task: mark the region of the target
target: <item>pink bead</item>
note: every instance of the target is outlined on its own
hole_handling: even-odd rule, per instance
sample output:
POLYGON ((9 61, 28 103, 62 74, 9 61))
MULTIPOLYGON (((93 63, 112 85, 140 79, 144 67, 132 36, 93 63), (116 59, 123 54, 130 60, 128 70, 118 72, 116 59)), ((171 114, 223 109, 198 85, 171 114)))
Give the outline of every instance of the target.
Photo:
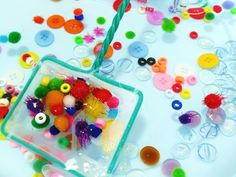
POLYGON ((101 129, 105 126, 106 122, 104 118, 97 118, 95 122, 95 125, 100 128, 101 128, 101 129))
POLYGON ((107 105, 110 107, 108 108, 117 108, 119 104, 119 99, 116 97, 112 97, 107 101, 107 105))
POLYGON ((172 176, 172 172, 174 168, 179 167, 181 166, 179 162, 177 160, 173 159, 168 159, 164 161, 162 165, 162 172, 165 176, 170 177, 172 176))
POLYGON ((12 85, 6 85, 5 87, 5 91, 8 93, 13 93, 15 91, 15 87, 12 85))
POLYGON ((197 77, 193 75, 191 75, 187 77, 187 83, 190 85, 195 85, 197 82, 197 77))
POLYGON ((12 141, 9 141, 9 143, 12 148, 16 148, 20 147, 20 145, 12 141))
POLYGON ((44 133, 44 137, 47 139, 51 139, 52 137, 52 136, 49 130, 46 130, 44 133))
POLYGON ((61 173, 57 172, 56 172, 52 174, 51 173, 50 177, 64 177, 61 173))

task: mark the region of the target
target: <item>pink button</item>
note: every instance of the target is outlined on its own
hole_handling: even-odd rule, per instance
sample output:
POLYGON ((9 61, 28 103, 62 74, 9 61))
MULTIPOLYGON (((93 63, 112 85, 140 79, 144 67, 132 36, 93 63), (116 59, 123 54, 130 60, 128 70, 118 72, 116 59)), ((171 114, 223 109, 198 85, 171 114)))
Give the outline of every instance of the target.
POLYGON ((157 25, 161 25, 164 17, 163 13, 159 11, 155 11, 151 12, 148 12, 147 15, 147 20, 150 24, 157 25))
POLYGON ((164 73, 158 73, 154 75, 153 79, 153 83, 154 85, 157 89, 165 91, 166 90, 170 89, 174 83, 174 79, 168 74, 164 73))
POLYGON ((193 75, 191 75, 187 77, 187 83, 190 85, 195 85, 197 82, 197 77, 193 75))

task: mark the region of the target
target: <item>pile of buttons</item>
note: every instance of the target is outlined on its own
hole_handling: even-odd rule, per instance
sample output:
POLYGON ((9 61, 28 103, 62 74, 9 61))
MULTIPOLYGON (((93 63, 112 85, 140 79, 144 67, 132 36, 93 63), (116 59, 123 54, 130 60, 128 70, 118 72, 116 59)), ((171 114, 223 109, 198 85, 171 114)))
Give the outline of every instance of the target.
MULTIPOLYGON (((95 87, 93 84, 89 84, 86 80, 79 78, 74 78, 73 76, 69 76, 65 79, 58 78, 56 77, 52 78, 45 76, 41 81, 40 85, 35 89, 34 96, 29 96, 26 101, 26 105, 30 115, 32 118, 31 123, 34 128, 39 130, 43 129, 45 138, 53 140, 52 136, 57 136, 57 144, 59 148, 66 149, 71 149, 72 144, 71 143, 72 136, 76 135, 79 148, 86 148, 91 142, 91 138, 105 137, 99 135, 106 133, 104 128, 109 126, 113 120, 117 117, 118 113, 119 99, 108 90, 104 88, 95 87)), ((107 150, 111 152, 111 149, 107 150)))

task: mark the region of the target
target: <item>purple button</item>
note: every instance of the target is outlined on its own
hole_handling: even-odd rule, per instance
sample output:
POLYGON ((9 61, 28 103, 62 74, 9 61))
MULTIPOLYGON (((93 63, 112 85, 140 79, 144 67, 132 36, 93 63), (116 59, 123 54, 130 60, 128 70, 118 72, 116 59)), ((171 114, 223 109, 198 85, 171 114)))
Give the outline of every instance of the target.
POLYGON ((150 24, 157 25, 161 25, 164 17, 164 14, 162 12, 158 11, 154 11, 152 12, 148 12, 147 15, 147 20, 150 24))

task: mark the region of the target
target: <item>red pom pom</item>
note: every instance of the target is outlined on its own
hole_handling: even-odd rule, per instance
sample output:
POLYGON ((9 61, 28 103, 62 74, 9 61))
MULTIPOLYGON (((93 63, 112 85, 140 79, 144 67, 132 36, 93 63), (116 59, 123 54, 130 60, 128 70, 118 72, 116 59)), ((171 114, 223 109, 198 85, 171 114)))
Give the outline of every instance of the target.
POLYGON ((60 115, 64 113, 64 106, 61 104, 56 104, 58 105, 53 105, 50 109, 50 111, 53 115, 57 116, 55 115, 60 115))
POLYGON ((221 106, 222 102, 223 99, 225 99, 221 96, 216 94, 211 94, 207 95, 204 99, 204 104, 211 109, 215 109, 221 106))
POLYGON ((42 24, 44 22, 44 18, 40 16, 35 16, 33 20, 34 22, 38 24, 42 24))
POLYGON ((105 102, 111 98, 112 96, 111 92, 109 90, 105 89, 96 89, 93 91, 93 95, 98 99, 103 102, 105 102))
POLYGON ((77 80, 73 87, 72 86, 71 92, 72 96, 73 96, 77 99, 81 100, 85 98, 89 95, 89 87, 84 80, 77 80))
POLYGON ((5 106, 0 106, 0 120, 4 118, 7 114, 9 112, 9 108, 5 106))

